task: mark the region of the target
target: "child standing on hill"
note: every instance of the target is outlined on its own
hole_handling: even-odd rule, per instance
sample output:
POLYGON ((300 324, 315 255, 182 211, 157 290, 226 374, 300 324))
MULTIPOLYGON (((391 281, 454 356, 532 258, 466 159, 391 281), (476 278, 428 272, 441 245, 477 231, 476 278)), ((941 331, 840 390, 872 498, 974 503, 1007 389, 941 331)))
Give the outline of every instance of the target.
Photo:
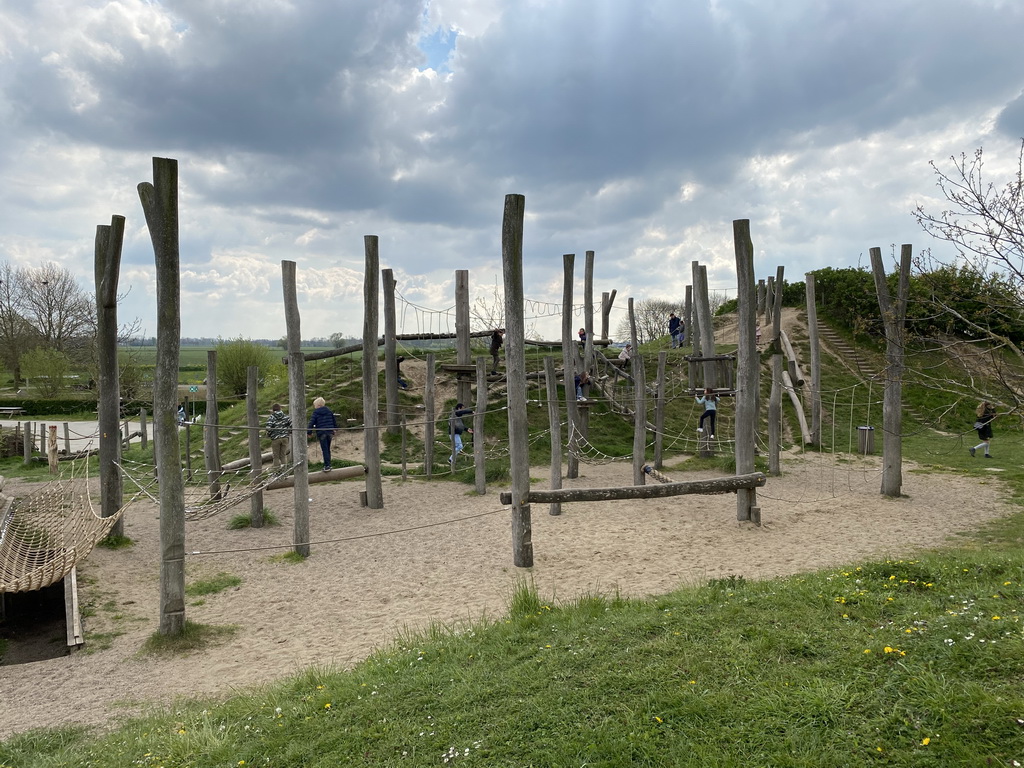
POLYGON ((705 409, 699 420, 698 433, 703 433, 705 420, 709 420, 709 435, 712 440, 715 436, 715 427, 717 411, 718 396, 711 387, 705 388, 704 395, 696 397, 696 402, 703 404, 705 409))

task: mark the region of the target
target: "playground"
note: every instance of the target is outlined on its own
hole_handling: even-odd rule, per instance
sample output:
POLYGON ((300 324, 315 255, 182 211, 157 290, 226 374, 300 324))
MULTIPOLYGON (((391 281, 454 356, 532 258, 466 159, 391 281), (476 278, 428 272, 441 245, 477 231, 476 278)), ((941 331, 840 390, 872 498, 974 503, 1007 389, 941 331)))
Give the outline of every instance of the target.
MULTIPOLYGON (((836 463, 830 456, 786 456, 786 472, 758 493, 767 502, 762 526, 736 521, 734 494, 567 505, 560 516, 549 516, 539 504, 533 517, 533 535, 539 545, 532 569, 516 569, 509 564, 510 510, 499 503, 497 491, 480 496, 459 485, 385 479, 388 513, 359 506, 360 481, 310 486, 313 553, 305 562, 291 563, 274 557, 288 550, 292 489, 266 492, 266 504, 281 517, 281 525, 240 533, 226 529, 223 515, 188 524, 187 583, 226 573, 241 578, 240 586, 187 602, 191 621, 239 628, 228 641, 182 659, 137 655, 141 644, 157 629, 159 568, 156 505, 137 501, 125 518, 126 534, 138 543, 127 550, 96 549, 81 565, 79 576, 94 642, 90 652, 4 667, 0 676, 6 706, 0 737, 34 727, 81 723, 100 724, 184 697, 223 696, 238 688, 273 681, 309 665, 348 667, 407 631, 502 615, 516 580, 532 580, 543 597, 556 600, 591 594, 642 596, 667 592, 679 585, 733 577, 759 579, 840 565, 875 556, 906 556, 1013 511, 997 483, 959 475, 906 472, 904 491, 908 498, 895 502, 877 493, 882 459, 870 455, 836 463)), ((628 462, 581 466, 580 478, 565 480, 566 489, 630 484, 631 470, 628 462)), ((686 472, 688 480, 714 476, 699 470, 686 472)), ((19 480, 8 480, 8 492, 24 492, 19 480)))

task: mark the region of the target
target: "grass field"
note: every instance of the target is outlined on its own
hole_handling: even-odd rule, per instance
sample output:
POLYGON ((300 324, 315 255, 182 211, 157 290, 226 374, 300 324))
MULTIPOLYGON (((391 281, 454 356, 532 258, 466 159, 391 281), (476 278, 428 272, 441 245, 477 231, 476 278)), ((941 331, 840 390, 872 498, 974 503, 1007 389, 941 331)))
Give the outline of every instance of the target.
MULTIPOLYGON (((424 633, 403 636, 349 672, 317 667, 262 691, 240 691, 225 703, 185 702, 169 713, 131 721, 109 733, 80 728, 32 731, 0 743, 0 766, 36 768, 59 766, 273 766, 277 768, 333 766, 776 766, 814 768, 857 766, 1021 766, 1024 757, 1024 515, 1020 512, 913 560, 853 562, 844 567, 760 582, 716 580, 645 600, 623 600, 612 594, 593 594, 562 602, 535 592, 524 579, 509 597, 507 615, 467 626, 437 626, 424 633)), ((946 472, 990 477, 985 465, 968 457, 969 407, 945 417, 958 432, 938 432, 910 417, 937 409, 935 393, 908 387, 904 455, 941 483, 946 472)), ((1005 423, 994 442, 1003 481, 1016 504, 1024 498, 1024 442, 1015 423, 1005 423)), ((319 367, 320 388, 347 413, 362 414, 354 364, 340 360, 319 367)), ((872 415, 867 395, 849 395, 844 405, 830 409, 835 435, 872 415)), ((608 424, 598 439, 610 452, 629 450, 631 430, 608 424)), ((855 391, 855 382, 840 369, 828 372, 828 387, 838 395, 855 391)), ((693 417, 690 401, 678 398, 671 418, 684 422, 693 417)), ((495 417, 487 430, 499 433, 502 419, 495 417)), ((282 396, 268 390, 260 403, 282 396)))

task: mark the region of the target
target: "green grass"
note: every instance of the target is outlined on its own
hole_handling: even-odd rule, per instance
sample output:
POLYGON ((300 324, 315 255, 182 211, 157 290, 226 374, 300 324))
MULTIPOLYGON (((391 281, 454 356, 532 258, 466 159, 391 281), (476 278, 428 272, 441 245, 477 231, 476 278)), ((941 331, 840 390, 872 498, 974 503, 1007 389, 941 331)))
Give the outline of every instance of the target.
POLYGON ((166 655, 187 655, 201 651, 206 647, 224 642, 236 634, 239 628, 233 625, 225 626, 212 626, 186 620, 183 632, 179 635, 164 635, 156 632, 143 643, 141 654, 166 655))
POLYGON ((186 595, 194 597, 203 596, 217 593, 233 587, 239 586, 242 582, 241 578, 222 571, 212 578, 200 580, 191 583, 186 586, 185 591, 186 595))
MULTIPOLYGON (((1024 513, 1015 513, 914 559, 870 561, 768 581, 720 579, 642 601, 597 594, 559 602, 520 579, 511 586, 504 617, 404 634, 350 671, 315 667, 266 689, 241 692, 225 701, 181 703, 171 711, 121 723, 112 730, 73 728, 31 731, 0 743, 1 766, 313 766, 789 766, 1010 766, 1024 760, 1024 513)), ((993 465, 968 457, 973 431, 955 428, 970 412, 946 409, 931 387, 907 386, 904 454, 938 482, 951 473, 991 479, 993 467, 1016 504, 1024 498, 1024 455, 1019 432, 1007 425, 996 433, 993 465), (925 428, 939 412, 952 431, 942 434, 925 428)), ((846 450, 850 424, 880 423, 881 410, 849 373, 829 369, 824 388, 835 393, 825 422, 838 450, 846 450)), ((593 406, 592 432, 611 455, 631 453, 633 431, 593 406)), ((689 430, 695 417, 688 399, 671 402, 669 422, 689 430)), ((324 370, 338 386, 324 396, 341 404, 352 369, 324 370)), ((503 413, 489 414, 485 434, 502 440, 503 413)), ((173 651, 197 653, 206 633, 190 638, 173 651)), ((547 414, 531 406, 531 432, 543 429, 547 414)), ((716 457, 701 463, 731 472, 731 458, 716 457)), ((287 551, 268 559, 302 563, 303 557, 287 551)), ((472 482, 473 471, 461 470, 454 479, 472 482)), ((546 461, 547 443, 530 448, 546 461)))

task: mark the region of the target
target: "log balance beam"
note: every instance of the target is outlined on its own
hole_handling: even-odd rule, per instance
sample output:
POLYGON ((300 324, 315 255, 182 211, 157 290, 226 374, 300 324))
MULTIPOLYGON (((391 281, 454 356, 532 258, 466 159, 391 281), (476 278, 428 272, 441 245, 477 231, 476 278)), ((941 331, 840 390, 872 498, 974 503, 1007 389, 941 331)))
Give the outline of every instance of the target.
MULTIPOLYGON (((759 472, 707 480, 668 483, 654 486, 650 485, 606 488, 580 488, 549 490, 530 490, 521 503, 560 503, 659 498, 693 494, 718 494, 732 492, 742 488, 749 489, 765 486, 767 479, 766 475, 759 472)), ((511 492, 502 492, 499 501, 505 506, 513 503, 511 492)))
MULTIPOLYGON (((309 484, 347 479, 362 476, 367 473, 367 468, 361 465, 357 466, 333 469, 326 472, 318 471, 309 473, 308 478, 309 484)), ((288 475, 272 482, 266 486, 266 490, 273 490, 294 487, 294 475, 288 475)))

